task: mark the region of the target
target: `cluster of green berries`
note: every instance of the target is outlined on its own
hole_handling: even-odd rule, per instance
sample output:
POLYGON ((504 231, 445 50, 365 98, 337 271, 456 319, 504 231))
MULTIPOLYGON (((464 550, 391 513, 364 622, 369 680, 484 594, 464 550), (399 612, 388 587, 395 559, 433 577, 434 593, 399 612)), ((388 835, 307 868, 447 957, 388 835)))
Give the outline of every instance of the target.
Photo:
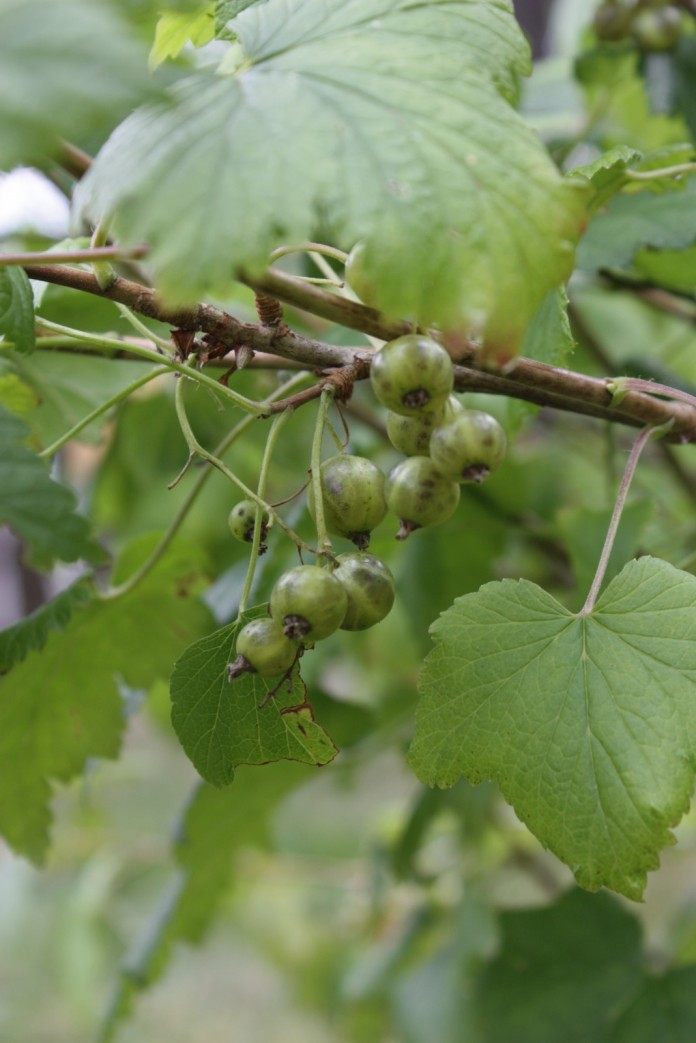
POLYGON ((452 393, 454 378, 451 358, 441 345, 427 336, 407 335, 387 344, 376 353, 371 370, 372 387, 378 400, 388 408, 387 431, 392 444, 408 458, 393 469, 386 482, 386 504, 402 523, 396 538, 406 539, 415 529, 444 522, 454 513, 460 498, 460 482, 482 482, 501 464, 506 452, 506 435, 495 418, 481 411, 466 409, 452 393))
POLYGON ((383 620, 391 609, 395 598, 394 579, 388 567, 379 559, 368 553, 358 551, 338 555, 334 571, 315 565, 300 565, 284 573, 274 586, 270 600, 270 618, 260 618, 247 623, 239 632, 236 644, 237 659, 227 667, 230 680, 247 672, 254 672, 264 677, 272 677, 289 671, 304 648, 331 635, 339 628, 350 631, 364 630, 383 620))
POLYGON ((606 0, 595 13, 594 26, 598 38, 605 41, 618 41, 632 38, 643 52, 655 52, 668 51, 675 47, 681 35, 684 21, 683 12, 674 4, 666 3, 662 0, 606 0))
MULTIPOLYGON (((341 453, 322 462, 320 476, 324 524, 329 533, 350 539, 359 550, 337 556, 333 568, 302 564, 281 576, 270 595, 269 617, 250 621, 239 632, 236 647, 237 659, 228 667, 230 679, 248 671, 271 677, 288 672, 304 649, 338 630, 364 630, 385 618, 394 603, 394 579, 384 562, 366 552, 371 534, 390 510, 401 520, 397 538, 404 539, 416 529, 444 522, 454 513, 460 499, 460 482, 482 482, 503 460, 506 449, 506 435, 495 418, 481 411, 466 409, 453 394, 454 377, 452 361, 445 349, 430 337, 413 334, 388 342, 374 356, 371 368, 371 384, 378 401, 388 409, 387 430, 393 446, 407 457, 385 477, 376 465, 366 458, 341 453)), ((229 516, 231 530, 238 539, 252 542, 258 508, 249 500, 238 503, 229 516)), ((308 495, 308 509, 316 521, 315 490, 311 482, 308 495)), ((261 517, 261 541, 264 546, 269 517, 261 517)))

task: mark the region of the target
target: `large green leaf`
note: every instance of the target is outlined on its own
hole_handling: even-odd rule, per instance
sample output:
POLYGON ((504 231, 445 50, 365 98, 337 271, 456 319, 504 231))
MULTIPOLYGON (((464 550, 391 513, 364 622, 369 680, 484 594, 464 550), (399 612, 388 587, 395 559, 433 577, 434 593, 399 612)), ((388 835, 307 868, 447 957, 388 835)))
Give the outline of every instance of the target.
POLYGON ((628 265, 639 250, 644 247, 663 249, 681 249, 692 245, 696 239, 696 177, 691 177, 682 188, 657 194, 646 190, 637 193, 616 195, 592 220, 578 250, 578 267, 591 271, 604 268, 621 267, 628 265))
MULTIPOLYGON (((48 629, 44 618, 40 640, 45 642, 39 651, 31 651, 0 683, 0 832, 15 849, 40 863, 47 848, 52 781, 68 781, 82 771, 88 758, 117 756, 124 720, 118 680, 136 688, 147 687, 159 678, 166 677, 175 658, 185 644, 210 627, 210 615, 194 595, 200 579, 200 562, 197 555, 173 551, 133 592, 113 600, 93 600, 72 606, 72 617, 62 629, 48 629)), ((23 651, 38 643, 25 630, 23 651)))
POLYGON ((0 267, 0 334, 20 352, 28 352, 33 350, 35 342, 33 297, 30 283, 23 268, 11 267, 0 267))
MULTIPOLYGON (((639 922, 607 894, 590 896, 573 889, 547 908, 509 912, 501 915, 502 951, 483 973, 475 1001, 483 1030, 481 1043, 591 1043, 609 1043, 608 1029, 618 1010, 632 999, 642 982, 639 922)), ((653 1043, 672 1038, 668 1035, 652 1037, 653 1043)))
POLYGON ((492 583, 456 601, 431 628, 437 645, 425 661, 411 762, 425 783, 450 786, 462 775, 474 782, 492 777, 530 830, 573 869, 579 883, 592 891, 604 885, 637 900, 643 894, 647 871, 658 866, 660 849, 673 840, 670 829, 684 814, 692 794, 696 733, 696 578, 652 557, 630 562, 607 588, 587 618, 573 614, 542 589, 528 581, 492 583))
POLYGON ((267 680, 253 674, 247 674, 229 683, 226 666, 235 658, 235 647, 238 631, 245 622, 267 614, 264 606, 245 614, 240 620, 210 634, 189 647, 177 662, 171 680, 172 722, 184 749, 203 778, 217 786, 227 786, 234 778, 235 768, 241 764, 263 764, 280 760, 291 760, 320 765, 333 759, 337 751, 331 739, 313 719, 312 713, 306 708, 296 711, 292 709, 305 703, 306 692, 298 671, 293 672, 291 684, 283 683, 272 698, 268 699, 269 692, 275 689, 280 679, 267 680))
POLYGON ((0 444, 2 448, 0 459, 0 524, 8 524, 16 534, 27 542, 32 560, 38 564, 48 566, 56 559, 68 562, 83 558, 97 561, 103 557, 103 551, 90 537, 88 521, 75 512, 76 500, 72 491, 51 478, 47 464, 25 445, 29 429, 19 417, 0 408, 0 444))
POLYGON ((80 579, 24 619, 0 632, 0 674, 5 673, 13 666, 24 659, 29 652, 39 650, 44 646, 51 631, 62 629, 68 624, 76 607, 89 601, 94 593, 90 579, 80 579))
POLYGON ((108 7, 93 0, 0 0, 0 155, 4 168, 22 161, 39 158, 54 149, 61 133, 75 138, 98 128, 106 121, 108 127, 151 91, 146 77, 146 55, 130 36, 121 22, 108 7))
POLYGON ((253 844, 264 846, 268 839, 270 819, 279 800, 306 778, 307 769, 298 765, 280 764, 267 767, 262 774, 247 770, 240 771, 233 787, 222 790, 203 784, 197 786, 183 816, 174 840, 174 856, 180 873, 157 915, 122 968, 119 981, 99 1039, 103 1043, 113 1039, 119 1023, 130 1012, 135 994, 153 984, 164 972, 174 947, 178 942, 199 943, 203 939, 230 884, 233 872, 233 857, 240 848, 253 844))
POLYGON ((518 76, 529 69, 528 49, 507 0, 376 0, 271 0, 245 9, 230 25, 239 40, 228 52, 228 75, 197 76, 178 87, 170 103, 142 108, 115 132, 77 192, 78 214, 115 214, 113 227, 123 242, 148 240, 160 290, 172 301, 191 300, 209 291, 224 293, 237 266, 260 270, 279 241, 301 240, 322 226, 347 245, 366 239, 365 276, 373 282, 377 301, 386 311, 450 325, 461 323, 486 335, 492 352, 513 354, 542 297, 569 274, 587 189, 562 179, 540 144, 509 104, 518 76))
POLYGON ((633 1003, 626 1009, 618 1020, 611 1034, 611 1043, 652 1043, 669 1040, 669 1043, 692 1043, 696 1026, 696 966, 676 968, 661 977, 649 978, 633 1003))

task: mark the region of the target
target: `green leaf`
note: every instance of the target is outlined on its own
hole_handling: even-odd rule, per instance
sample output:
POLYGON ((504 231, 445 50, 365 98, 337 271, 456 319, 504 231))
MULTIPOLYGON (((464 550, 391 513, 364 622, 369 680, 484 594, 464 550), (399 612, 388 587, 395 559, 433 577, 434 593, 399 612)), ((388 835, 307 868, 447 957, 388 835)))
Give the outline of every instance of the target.
POLYGON ((234 32, 227 30, 227 24, 245 9, 265 0, 216 0, 215 5, 215 27, 216 35, 222 38, 234 38, 234 32))
POLYGON ((575 342, 570 326, 568 315, 568 298, 565 288, 550 291, 542 302, 526 332, 521 353, 526 356, 552 365, 561 366, 565 365, 575 349, 575 342))
POLYGON ((197 47, 202 46, 214 38, 214 26, 212 6, 207 4, 200 11, 188 13, 184 12, 168 11, 161 15, 157 24, 154 42, 149 56, 149 66, 153 71, 166 60, 178 57, 185 46, 190 43, 197 47))
POLYGON ((635 256, 632 269, 638 277, 651 283, 667 287, 676 291, 696 297, 696 245, 684 250, 660 250, 643 249, 635 256))
POLYGON ((347 246, 365 239, 365 271, 383 310, 482 332, 494 354, 513 354, 544 295, 571 272, 573 247, 584 213, 585 188, 562 179, 537 139, 509 104, 519 75, 529 71, 529 51, 507 0, 437 0, 426 5, 404 0, 299 0, 288 19, 286 0, 269 0, 244 10, 230 25, 239 40, 228 52, 229 75, 198 76, 178 86, 170 103, 143 108, 118 128, 77 190, 77 211, 84 215, 114 214, 113 229, 123 243, 148 240, 159 288, 170 301, 188 301, 228 290, 235 268, 261 271, 277 243, 304 239, 321 225, 347 246))
POLYGON ((146 77, 146 56, 119 18, 104 5, 84 0, 0 0, 0 154, 4 168, 20 162, 40 158, 57 147, 59 135, 65 134, 75 139, 100 128, 105 120, 109 126, 152 91, 146 77))
POLYGON ((174 841, 174 855, 179 871, 178 878, 140 943, 125 963, 99 1038, 101 1043, 110 1043, 120 1022, 130 1013, 136 992, 151 986, 164 972, 176 943, 182 941, 197 945, 202 941, 232 880, 234 855, 241 848, 250 845, 262 846, 268 842, 270 819, 280 799, 306 778, 307 769, 296 765, 269 765, 262 774, 246 770, 239 771, 233 787, 221 791, 203 783, 197 786, 183 816, 174 841))
POLYGON ((667 1040, 671 1043, 692 1043, 696 1021, 696 967, 691 966, 673 970, 661 977, 649 979, 635 1000, 619 1018, 610 1036, 611 1043, 653 1043, 667 1040))
MULTIPOLYGON (((562 1040, 580 1043, 609 1043, 608 1028, 621 1006, 631 1000, 642 981, 639 922, 607 894, 591 896, 572 889, 549 907, 503 913, 500 919, 502 938, 500 954, 483 973, 475 999, 479 1023, 484 1027, 482 1043, 558 1043, 562 1040)), ((669 1033, 650 1037, 652 1043, 672 1038, 669 1033)))
POLYGON ((76 501, 73 491, 51 479, 47 464, 25 445, 29 430, 25 422, 15 415, 0 408, 0 443, 4 447, 0 460, 0 524, 8 524, 18 536, 28 542, 31 560, 46 567, 56 559, 69 562, 82 558, 89 560, 103 560, 103 550, 90 538, 88 521, 76 513, 76 501))
POLYGON ((20 352, 25 353, 31 352, 35 345, 33 296, 30 283, 24 269, 11 267, 0 267, 0 334, 20 352))
POLYGON ((6 673, 12 666, 26 658, 29 652, 40 650, 45 644, 51 631, 64 629, 69 622, 76 607, 86 604, 93 597, 93 588, 90 579, 80 579, 34 612, 14 625, 0 632, 0 674, 6 673))
POLYGON ((290 760, 319 765, 327 763, 335 757, 337 750, 330 738, 314 720, 310 709, 292 710, 306 702, 306 690, 297 670, 293 672, 291 685, 284 682, 265 706, 261 706, 280 679, 267 680, 247 673, 230 684, 226 667, 235 657, 236 638, 240 627, 250 620, 266 615, 266 605, 244 614, 241 620, 219 629, 188 648, 175 665, 171 680, 172 723, 184 749, 203 778, 217 787, 228 785, 234 778, 235 768, 242 764, 264 764, 280 760, 290 760))
POLYGON ((168 674, 173 660, 185 644, 210 627, 210 615, 194 595, 200 582, 200 557, 174 550, 136 589, 118 599, 72 603, 72 616, 63 629, 56 629, 56 620, 43 619, 32 631, 46 641, 41 651, 27 651, 31 638, 23 634, 25 659, 0 681, 0 831, 12 848, 38 862, 43 860, 49 839, 51 784, 55 781, 66 782, 82 771, 89 758, 101 757, 113 758, 119 753, 124 717, 118 682, 122 680, 132 688, 145 688, 168 674))
POLYGON ((637 900, 643 893, 647 872, 659 864, 658 851, 673 840, 670 829, 684 814, 692 794, 696 728, 696 578, 654 558, 630 562, 606 589, 588 617, 574 615, 532 582, 504 580, 460 599, 432 626, 436 646, 426 659, 420 685, 422 696, 410 759, 423 782, 449 787, 462 775, 474 783, 492 777, 528 828, 573 870, 580 885, 592 891, 604 885, 637 900))
POLYGON ((610 201, 605 209, 594 217, 579 245, 577 261, 579 268, 589 271, 605 268, 620 268, 630 264, 637 251, 644 247, 663 249, 681 249, 693 244, 696 239, 696 177, 690 177, 682 188, 658 194, 647 191, 618 195, 610 201))
POLYGON ((642 158, 642 153, 635 149, 624 145, 613 148, 599 157, 594 162, 573 169, 569 172, 569 176, 586 178, 590 183, 594 193, 590 202, 590 210, 593 212, 597 210, 623 187, 626 182, 626 170, 635 165, 642 158))
MULTIPOLYGON (((16 374, 12 372, 0 372, 0 407, 13 413, 24 415, 31 411, 37 404, 37 397, 31 387, 16 374)), ((5 360, 0 360, 1 367, 5 360)))
MULTIPOLYGON (((48 446, 90 412, 146 372, 147 363, 117 359, 83 356, 40 349, 30 359, 9 354, 5 360, 28 385, 33 393, 36 405, 25 417, 40 445, 48 446)), ((102 429, 112 414, 106 413, 80 432, 77 440, 92 443, 100 441, 102 429)))

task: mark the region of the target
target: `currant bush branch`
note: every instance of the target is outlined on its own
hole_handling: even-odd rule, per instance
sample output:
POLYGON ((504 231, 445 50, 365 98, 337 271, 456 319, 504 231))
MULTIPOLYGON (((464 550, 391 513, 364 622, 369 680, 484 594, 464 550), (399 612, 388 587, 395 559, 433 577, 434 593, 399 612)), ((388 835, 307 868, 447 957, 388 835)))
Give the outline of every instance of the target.
MULTIPOLYGON (((164 363, 170 370, 187 376, 206 387, 215 394, 229 399, 233 404, 254 415, 259 416, 263 413, 263 406, 247 398, 203 373, 147 347, 143 347, 131 343, 128 350, 146 360, 160 364, 164 363)), ((40 322, 42 327, 64 336, 78 340, 81 344, 94 347, 122 349, 123 343, 116 339, 70 328, 41 318, 40 322)))
MULTIPOLYGON (((606 381, 519 357, 504 374, 481 369, 471 357, 455 368, 455 385, 459 391, 476 391, 522 399, 539 405, 582 414, 634 427, 657 426, 672 420, 673 424, 669 439, 676 442, 696 441, 696 411, 686 403, 667 402, 638 391, 630 391, 618 407, 612 406, 606 381)), ((162 304, 153 290, 141 284, 118 277, 107 291, 101 291, 93 276, 84 270, 65 267, 31 266, 26 269, 29 277, 79 289, 123 303, 145 316, 159 319, 175 328, 204 331, 231 348, 241 345, 291 359, 310 368, 338 368, 353 364, 356 350, 324 343, 289 331, 284 333, 255 324, 243 323, 220 309, 204 304, 186 309, 171 309, 162 304)), ((413 330, 410 323, 388 321, 375 310, 274 270, 258 280, 244 280, 258 292, 270 294, 322 317, 384 340, 389 340, 413 330)))

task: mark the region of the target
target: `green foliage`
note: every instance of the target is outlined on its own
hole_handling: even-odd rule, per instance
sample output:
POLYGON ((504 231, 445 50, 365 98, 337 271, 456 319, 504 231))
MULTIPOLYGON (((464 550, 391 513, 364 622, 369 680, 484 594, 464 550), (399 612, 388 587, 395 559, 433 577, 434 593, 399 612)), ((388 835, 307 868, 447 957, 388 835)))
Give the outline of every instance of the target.
POLYGON ((641 157, 640 151, 624 145, 613 148, 591 163, 584 166, 572 169, 572 175, 576 177, 581 176, 588 179, 594 192, 589 209, 593 212, 598 210, 626 184, 626 170, 634 166, 641 157))
POLYGON ((216 786, 226 786, 234 779, 236 767, 242 764, 264 764, 280 760, 293 760, 319 765, 331 761, 337 752, 330 738, 314 720, 311 710, 304 706, 306 693, 298 670, 293 671, 291 682, 283 682, 271 699, 268 694, 278 687, 279 678, 266 679, 253 674, 246 674, 229 682, 226 666, 234 660, 237 634, 246 621, 267 615, 265 605, 243 615, 239 620, 201 639, 187 649, 176 664, 171 678, 172 722, 184 749, 203 778, 216 786))
POLYGON ((114 227, 124 241, 149 240, 161 290, 171 301, 190 301, 206 291, 225 293, 236 266, 260 270, 277 242, 306 239, 316 226, 318 212, 345 244, 366 238, 365 265, 383 309, 428 321, 481 323, 494 351, 514 354, 527 324, 546 292, 568 274, 582 210, 579 187, 563 181, 509 104, 515 77, 527 70, 527 48, 506 4, 437 2, 419 10, 401 0, 381 0, 381 4, 307 1, 280 29, 281 0, 270 0, 243 12, 232 24, 245 56, 230 51, 231 75, 195 78, 179 86, 168 103, 140 110, 116 131, 78 191, 80 213, 115 213, 114 227), (342 140, 341 150, 326 150, 329 140, 342 140), (483 49, 487 56, 485 76, 477 57, 483 49), (229 157, 236 176, 226 175, 229 157))
POLYGON ((100 1043, 108 1043, 112 1040, 121 1020, 128 1015, 137 992, 153 984, 162 975, 176 943, 199 944, 205 936, 229 886, 233 871, 233 857, 241 847, 251 844, 264 844, 268 839, 270 817, 283 794, 304 778, 305 769, 288 765, 276 765, 267 768, 261 776, 248 770, 240 772, 233 790, 220 790, 205 784, 196 787, 183 814, 174 839, 173 852, 178 875, 158 914, 132 954, 123 965, 118 985, 100 1034, 100 1043))
POLYGON ((16 267, 0 267, 0 334, 20 352, 26 353, 32 351, 35 345, 33 300, 31 286, 24 270, 16 267))
POLYGON ((84 0, 0 0, 0 154, 4 166, 37 159, 56 149, 59 137, 64 134, 79 135, 95 130, 104 119, 116 120, 152 90, 147 80, 144 53, 131 37, 121 20, 105 6, 84 0))
POLYGON ((633 194, 620 194, 612 199, 603 211, 594 217, 579 247, 577 261, 580 268, 586 271, 624 266, 630 263, 639 249, 646 247, 657 249, 677 249, 692 245, 696 239, 696 223, 694 201, 696 197, 696 177, 692 177, 680 188, 660 194, 644 191, 633 194))
POLYGON ((12 626, 0 631, 0 674, 6 673, 17 663, 25 659, 29 652, 39 651, 44 647, 51 631, 64 629, 70 621, 75 608, 85 604, 93 598, 94 592, 91 582, 85 579, 80 579, 51 600, 45 603, 33 613, 12 626))
MULTIPOLYGON (((134 688, 145 688, 168 673, 172 661, 185 643, 210 627, 210 616, 195 595, 201 581, 200 557, 174 552, 134 591, 112 600, 86 599, 75 594, 69 607, 65 599, 37 621, 30 619, 10 634, 8 644, 26 655, 0 683, 0 829, 12 847, 41 863, 49 840, 51 782, 67 782, 83 770, 88 758, 117 756, 125 718, 118 685, 122 681, 134 688)), ((127 572, 143 557, 145 546, 135 546, 121 560, 120 569, 127 572)))
POLYGON ((104 557, 101 549, 91 537, 87 520, 76 513, 76 501, 73 491, 51 479, 47 464, 25 445, 29 432, 25 422, 18 417, 0 408, 0 441, 4 447, 0 461, 0 522, 8 525, 27 542, 34 562, 46 568, 56 559, 68 562, 83 558, 94 561, 104 557))
POLYGON ((203 46, 213 38, 215 29, 213 13, 211 5, 207 4, 197 11, 191 13, 171 11, 163 13, 158 21, 153 45, 150 54, 149 62, 150 68, 154 69, 168 59, 177 58, 187 44, 191 43, 195 46, 203 46))
POLYGON ((647 558, 632 562, 612 581, 589 616, 575 616, 542 590, 526 581, 494 583, 457 601, 431 628, 437 645, 426 660, 420 685, 423 696, 410 761, 427 784, 451 785, 463 774, 472 782, 493 777, 522 820, 550 848, 571 867, 580 883, 593 891, 604 885, 637 900, 643 894, 647 871, 657 866, 659 849, 673 840, 669 830, 685 812, 692 793, 694 756, 694 605, 696 579, 662 562, 647 558))

